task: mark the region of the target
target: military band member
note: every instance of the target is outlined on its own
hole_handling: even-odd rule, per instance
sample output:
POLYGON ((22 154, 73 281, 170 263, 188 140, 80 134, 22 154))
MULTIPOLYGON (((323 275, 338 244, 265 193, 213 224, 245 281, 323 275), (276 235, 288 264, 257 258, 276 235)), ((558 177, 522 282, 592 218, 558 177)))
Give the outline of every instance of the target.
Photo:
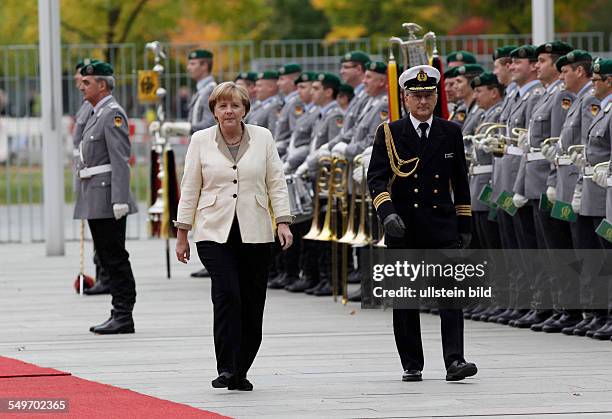
POLYGON ((247 91, 249 95, 249 99, 252 107, 254 105, 257 99, 256 96, 255 84, 257 79, 257 72, 247 71, 249 72, 243 72, 239 73, 235 80, 235 83, 240 86, 244 87, 247 91))
MULTIPOLYGON (((79 147, 83 137, 83 131, 91 114, 93 107, 88 101, 83 99, 82 103, 75 117, 75 123, 73 135, 73 149, 74 165, 73 192, 77 195, 80 188, 80 180, 78 174, 78 167, 80 159, 79 147)), ((93 287, 84 289, 83 292, 86 295, 92 295, 109 294, 110 290, 108 284, 108 274, 101 265, 94 247, 94 255, 93 260, 96 272, 96 281, 93 287)), ((74 75, 75 86, 80 90, 80 86, 82 82, 83 77, 80 70, 85 66, 98 60, 87 58, 78 62, 76 66, 76 71, 74 75)))
POLYGON ((477 64, 466 64, 454 68, 455 73, 454 84, 455 96, 461 100, 465 107, 466 113, 462 126, 462 132, 464 136, 473 134, 479 122, 479 120, 483 112, 478 106, 475 100, 473 89, 470 84, 473 78, 485 71, 484 68, 477 64))
POLYGON ((135 283, 129 260, 129 255, 125 248, 126 223, 127 215, 138 211, 130 192, 130 169, 128 162, 130 155, 130 147, 128 123, 125 112, 112 96, 115 81, 112 66, 103 62, 95 62, 84 66, 81 70, 83 78, 80 88, 86 100, 94 107, 83 131, 83 138, 79 146, 80 161, 79 166, 80 187, 74 211, 74 218, 88 221, 93 241, 101 265, 109 273, 109 284, 113 307, 110 318, 105 323, 89 328, 93 333, 101 334, 135 333, 132 313, 136 298, 135 283))
MULTIPOLYGON (((471 209, 467 169, 460 128, 454 123, 432 116, 437 99, 436 86, 441 74, 435 68, 428 66, 415 66, 403 72, 398 81, 405 92, 405 104, 411 113, 398 121, 381 125, 376 133, 367 178, 370 193, 378 216, 384 226, 386 243, 389 248, 454 248, 465 247, 469 244, 471 209), (409 166, 398 164, 399 160, 407 161, 418 157, 418 164, 409 166), (392 144, 396 155, 387 149, 392 144)), ((393 309, 393 320, 395 339, 404 371, 402 381, 421 381, 424 362, 419 321, 419 310, 393 309)), ((446 381, 457 381, 476 374, 476 365, 465 361, 463 353, 463 318, 461 310, 450 310, 440 309, 444 361, 447 370, 446 381)))
POLYGON ((444 75, 445 79, 445 88, 447 96, 449 115, 449 120, 457 121, 460 125, 465 117, 466 110, 462 103, 461 99, 456 96, 456 92, 454 84, 456 75, 455 75, 454 71, 447 71, 456 67, 468 64, 477 64, 476 57, 468 51, 461 50, 452 52, 446 57, 447 65, 447 70, 444 75))
MULTIPOLYGON (((596 97, 601 100, 601 107, 600 111, 593 121, 589 130, 589 143, 592 138, 598 142, 607 142, 610 146, 612 139, 612 61, 609 59, 605 60, 601 59, 593 63, 593 75, 592 80, 596 97)), ((601 340, 608 338, 612 340, 612 295, 612 290, 609 286, 608 291, 608 313, 600 311, 595 311, 590 323, 582 328, 592 337, 601 340)), ((607 170, 593 176, 593 180, 601 187, 606 189, 606 218, 608 221, 612 220, 612 178, 609 177, 610 171, 609 165, 607 170)), ((580 334, 575 329, 574 334, 580 334)), ((609 242, 603 246, 610 246, 609 242)))
POLYGON ((343 82, 354 88, 354 96, 345 112, 342 129, 338 135, 330 141, 328 146, 330 150, 340 142, 348 143, 351 139, 359 117, 361 110, 367 99, 363 82, 366 70, 366 64, 370 61, 370 57, 365 53, 361 51, 355 51, 345 54, 341 61, 340 76, 343 82))
POLYGON ((340 86, 338 94, 337 101, 342 110, 346 113, 349 106, 354 96, 354 91, 353 87, 343 82, 340 86))
POLYGON ((279 115, 283 105, 283 101, 279 95, 277 82, 279 75, 277 71, 266 71, 259 73, 256 83, 256 92, 258 104, 245 118, 245 123, 264 127, 274 132, 279 115))
POLYGON ((276 144, 281 160, 286 152, 292 132, 295 128, 297 120, 303 113, 296 112, 296 109, 303 109, 304 105, 300 99, 297 91, 296 80, 302 72, 301 67, 297 64, 291 63, 279 68, 279 76, 277 84, 284 103, 277 120, 275 130, 273 131, 276 144))

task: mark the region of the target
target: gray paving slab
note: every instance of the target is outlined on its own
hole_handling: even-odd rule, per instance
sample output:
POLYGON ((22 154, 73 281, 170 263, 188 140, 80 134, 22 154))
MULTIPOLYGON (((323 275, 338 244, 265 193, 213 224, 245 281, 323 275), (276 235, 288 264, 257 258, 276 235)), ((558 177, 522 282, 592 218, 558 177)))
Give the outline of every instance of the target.
MULTIPOLYGON (((140 240, 127 242, 137 282, 136 335, 93 336, 87 328, 108 317, 110 296, 78 297, 71 289, 78 267, 78 243, 68 243, 66 257, 45 257, 43 244, 0 245, 0 355, 67 371, 77 376, 236 417, 320 418, 522 417, 612 417, 612 342, 600 342, 585 338, 543 334, 479 322, 466 322, 465 341, 467 358, 478 363, 479 375, 460 383, 445 383, 437 316, 421 315, 426 362, 423 383, 401 383, 402 373, 393 338, 390 311, 360 309, 355 303, 344 306, 329 299, 269 290, 265 316, 263 345, 249 375, 256 388, 251 394, 211 389, 210 380, 216 376, 212 335, 212 309, 209 279, 191 279, 188 274, 199 267, 195 259, 187 266, 173 262, 173 279, 165 279, 164 243, 159 240, 140 240)), ((87 271, 93 272, 90 243, 87 247, 87 271)))

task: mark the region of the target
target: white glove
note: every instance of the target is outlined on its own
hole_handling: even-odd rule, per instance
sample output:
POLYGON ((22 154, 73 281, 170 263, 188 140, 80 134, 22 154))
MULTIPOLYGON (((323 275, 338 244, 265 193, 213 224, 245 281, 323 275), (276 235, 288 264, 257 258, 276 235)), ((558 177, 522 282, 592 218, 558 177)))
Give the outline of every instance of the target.
POLYGON ((581 197, 582 193, 580 188, 576 188, 574 192, 571 204, 573 211, 577 214, 579 213, 581 204, 581 197))
POLYGON ((332 157, 337 158, 345 158, 345 154, 347 146, 347 144, 343 142, 340 142, 333 147, 331 153, 332 157))
POLYGON ((556 200, 556 187, 552 186, 548 186, 546 191, 546 195, 549 201, 554 204, 554 203, 556 200))
POLYGON ((556 157, 556 147, 550 144, 546 144, 542 146, 541 151, 541 152, 546 159, 551 162, 554 162, 556 157))
POLYGON ((317 160, 325 156, 331 156, 328 143, 326 143, 320 146, 320 147, 317 151, 317 160))
POLYGON ((289 174, 290 168, 290 164, 287 162, 286 161, 283 165, 283 171, 285 174, 289 174))
POLYGON ((607 181, 608 175, 607 171, 597 171, 593 174, 592 179, 592 181, 602 188, 606 188, 607 186, 607 181))
POLYGON ((583 154, 579 152, 574 151, 570 156, 570 159, 574 165, 580 168, 582 168, 586 163, 586 161, 583 154))
POLYGON ((129 211, 129 205, 126 203, 116 203, 114 204, 113 205, 113 211, 115 219, 118 220, 127 215, 129 211))
POLYGON ((185 136, 191 134, 191 124, 188 122, 164 122, 161 127, 161 137, 178 136, 185 136))
POLYGON ((353 166, 353 168, 352 177, 354 181, 360 184, 363 180, 364 174, 364 168, 362 163, 353 166))
POLYGON ((296 175, 301 177, 307 173, 308 173, 308 166, 307 162, 303 162, 297 169, 295 173, 296 175))
POLYGON ((517 146, 521 148, 524 148, 526 141, 527 143, 528 136, 528 132, 524 131, 521 131, 518 136, 517 142, 517 146))
POLYGON ((528 201, 529 200, 525 197, 517 193, 515 193, 512 199, 513 203, 516 208, 520 208, 524 206, 528 201))
POLYGON ((156 120, 151 122, 148 129, 149 129, 149 134, 152 135, 153 135, 160 130, 160 122, 156 120))
POLYGON ((367 148, 362 152, 362 163, 366 169, 366 174, 369 167, 372 153, 372 146, 371 146, 367 148))

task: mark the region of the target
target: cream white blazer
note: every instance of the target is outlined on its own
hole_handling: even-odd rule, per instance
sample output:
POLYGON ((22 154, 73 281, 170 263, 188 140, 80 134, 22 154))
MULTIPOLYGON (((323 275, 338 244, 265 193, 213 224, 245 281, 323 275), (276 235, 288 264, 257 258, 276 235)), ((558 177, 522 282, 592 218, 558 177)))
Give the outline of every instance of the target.
POLYGON ((277 222, 288 222, 292 220, 287 185, 282 166, 271 132, 267 128, 246 124, 244 135, 235 161, 224 141, 217 125, 194 133, 187 151, 183 176, 181 184, 181 193, 175 225, 180 228, 193 229, 193 240, 197 242, 206 240, 221 243, 227 242, 234 216, 238 218, 241 236, 244 243, 262 243, 275 241, 270 210, 270 204, 277 222))

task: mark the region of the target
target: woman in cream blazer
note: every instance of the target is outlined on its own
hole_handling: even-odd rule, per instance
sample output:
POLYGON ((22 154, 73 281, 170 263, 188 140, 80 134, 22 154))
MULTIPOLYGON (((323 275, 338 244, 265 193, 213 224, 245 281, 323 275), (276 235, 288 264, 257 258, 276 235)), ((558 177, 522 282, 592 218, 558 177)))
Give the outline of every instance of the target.
POLYGON ((264 128, 242 123, 250 105, 246 90, 230 81, 217 86, 210 96, 209 104, 218 124, 193 134, 186 157, 176 224, 178 230, 176 251, 178 260, 187 264, 190 254, 187 233, 192 230, 199 257, 211 276, 211 295, 214 308, 214 337, 218 376, 212 383, 213 387, 250 391, 253 387, 246 376, 261 343, 264 305, 271 251, 274 235, 270 205, 274 214, 280 242, 284 249, 290 247, 293 238, 288 225, 292 222, 287 186, 281 163, 271 132, 264 128))

